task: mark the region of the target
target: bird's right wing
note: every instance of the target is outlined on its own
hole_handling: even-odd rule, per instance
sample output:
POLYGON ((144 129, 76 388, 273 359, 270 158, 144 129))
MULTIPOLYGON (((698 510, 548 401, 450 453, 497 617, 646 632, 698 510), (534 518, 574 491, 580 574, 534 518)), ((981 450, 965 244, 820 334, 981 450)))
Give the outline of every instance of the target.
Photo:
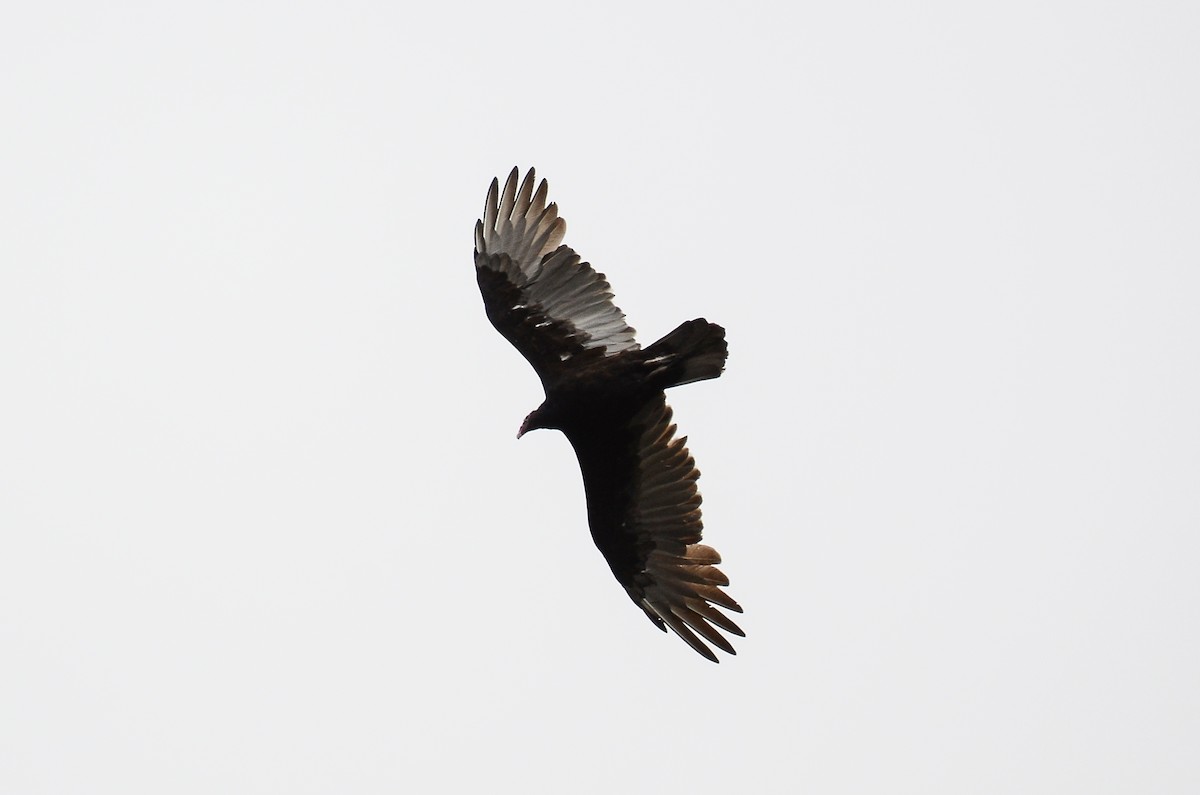
POLYGON ((501 193, 497 179, 492 181, 485 204, 484 217, 477 222, 475 233, 475 260, 478 281, 489 319, 501 334, 527 358, 544 382, 553 380, 565 362, 581 354, 610 355, 639 347, 623 313, 613 304, 610 284, 567 246, 560 245, 565 233, 565 222, 558 217, 556 204, 546 204, 547 184, 543 179, 534 192, 535 172, 532 168, 518 188, 518 170, 513 168, 501 193))
POLYGON ((665 632, 667 626, 696 651, 716 663, 717 658, 705 641, 733 655, 735 649, 717 629, 742 637, 743 631, 716 606, 739 614, 743 609, 721 589, 729 580, 715 566, 722 561, 715 549, 701 543, 701 498, 696 485, 700 474, 686 446, 686 437, 676 438, 671 410, 661 394, 650 401, 622 427, 604 429, 588 437, 567 433, 577 453, 583 473, 593 539, 632 600, 665 632))

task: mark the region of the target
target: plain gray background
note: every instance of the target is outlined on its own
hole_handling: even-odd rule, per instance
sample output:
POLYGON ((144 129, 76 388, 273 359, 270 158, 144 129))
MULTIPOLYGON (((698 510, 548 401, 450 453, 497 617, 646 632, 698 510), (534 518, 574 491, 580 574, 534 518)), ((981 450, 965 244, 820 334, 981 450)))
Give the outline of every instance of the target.
POLYGON ((244 3, 9 6, 0 25, 0 508, 0 790, 13 793, 753 792, 874 793, 1191 793, 1200 785, 1200 584, 1200 383, 1200 16, 1194 3, 551 4, 244 3), (706 538, 723 553, 749 636, 717 667, 654 629, 623 594, 588 537, 580 476, 564 438, 548 432, 513 438, 541 391, 531 369, 486 322, 473 278, 471 234, 491 177, 535 164, 568 222, 567 242, 605 273, 645 344, 692 316, 726 325, 732 353, 725 377, 673 392, 676 417, 704 474, 706 538))

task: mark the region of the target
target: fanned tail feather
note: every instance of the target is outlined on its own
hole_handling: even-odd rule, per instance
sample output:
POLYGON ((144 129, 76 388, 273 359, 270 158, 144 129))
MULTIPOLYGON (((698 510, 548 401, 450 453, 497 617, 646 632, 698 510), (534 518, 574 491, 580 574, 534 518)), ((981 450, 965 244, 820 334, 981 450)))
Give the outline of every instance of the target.
POLYGON ((653 368, 649 377, 666 388, 718 377, 723 371, 728 352, 724 328, 702 318, 687 321, 643 351, 644 361, 653 368))

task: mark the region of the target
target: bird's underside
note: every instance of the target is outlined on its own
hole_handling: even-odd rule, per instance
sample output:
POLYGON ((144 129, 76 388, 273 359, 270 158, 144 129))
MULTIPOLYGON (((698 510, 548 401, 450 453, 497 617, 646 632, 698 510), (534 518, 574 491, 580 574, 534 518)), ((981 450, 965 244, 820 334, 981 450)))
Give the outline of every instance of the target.
POLYGON ((664 631, 669 627, 702 656, 718 661, 706 642, 734 655, 735 651, 721 632, 741 636, 745 634, 721 609, 741 613, 741 608, 721 590, 729 581, 716 567, 720 555, 701 543, 701 499, 696 486, 699 474, 682 438, 677 438, 663 389, 720 376, 727 354, 723 328, 702 319, 688 321, 648 348, 641 349, 620 310, 612 303, 609 283, 561 242, 566 228, 554 204, 546 204, 547 182, 536 185, 532 168, 520 185, 514 168, 502 189, 494 179, 475 233, 477 276, 487 315, 495 327, 527 358, 543 382, 547 400, 525 420, 520 432, 548 427, 563 431, 576 453, 583 476, 592 538, 632 600, 664 631))

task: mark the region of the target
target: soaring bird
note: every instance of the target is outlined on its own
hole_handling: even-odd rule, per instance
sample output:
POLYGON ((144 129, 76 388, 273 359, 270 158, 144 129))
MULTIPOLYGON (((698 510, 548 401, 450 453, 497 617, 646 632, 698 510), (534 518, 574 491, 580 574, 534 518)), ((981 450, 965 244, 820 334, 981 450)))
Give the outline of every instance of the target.
POLYGON ((742 637, 744 632, 720 609, 740 613, 742 608, 721 590, 729 581, 716 567, 721 558, 714 549, 701 543, 701 498, 696 486, 699 473, 682 437, 678 438, 664 389, 720 376, 728 353, 724 329, 703 319, 689 320, 643 350, 623 314, 613 303, 609 282, 564 244, 565 224, 554 203, 546 204, 548 182, 538 182, 532 168, 518 187, 519 171, 514 167, 501 191, 498 179, 492 180, 475 234, 475 266, 486 313, 494 327, 530 362, 542 382, 546 400, 523 420, 517 438, 534 429, 555 429, 563 432, 576 452, 585 488, 589 524, 593 540, 633 602, 664 632, 669 628, 701 655, 718 663, 706 641, 732 655, 736 651, 719 630, 742 637))

